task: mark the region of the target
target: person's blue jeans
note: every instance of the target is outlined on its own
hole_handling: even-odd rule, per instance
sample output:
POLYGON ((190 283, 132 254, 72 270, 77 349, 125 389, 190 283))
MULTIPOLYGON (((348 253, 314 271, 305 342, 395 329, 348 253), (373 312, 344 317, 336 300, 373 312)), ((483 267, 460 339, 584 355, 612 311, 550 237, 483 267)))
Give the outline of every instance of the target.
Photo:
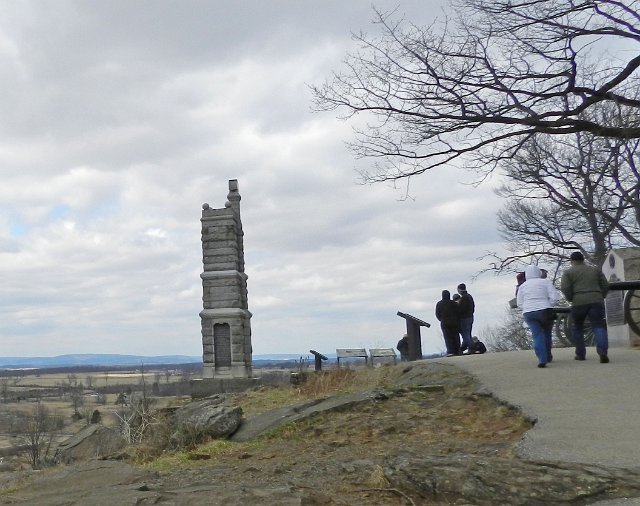
POLYGON ((528 312, 523 314, 524 319, 532 333, 534 351, 540 364, 545 364, 553 359, 551 354, 552 344, 552 333, 553 323, 549 309, 540 310, 528 312))
POLYGON ((462 341, 461 347, 461 351, 468 350, 472 342, 472 333, 473 317, 468 318, 463 318, 459 320, 459 324, 461 337, 462 341))
POLYGON ((575 352, 577 357, 585 358, 586 352, 584 337, 584 324, 586 319, 589 319, 595 338, 596 350, 599 355, 607 355, 608 351, 608 336, 606 324, 604 303, 592 303, 582 305, 572 306, 571 311, 571 317, 573 322, 572 333, 572 337, 575 344, 575 352))

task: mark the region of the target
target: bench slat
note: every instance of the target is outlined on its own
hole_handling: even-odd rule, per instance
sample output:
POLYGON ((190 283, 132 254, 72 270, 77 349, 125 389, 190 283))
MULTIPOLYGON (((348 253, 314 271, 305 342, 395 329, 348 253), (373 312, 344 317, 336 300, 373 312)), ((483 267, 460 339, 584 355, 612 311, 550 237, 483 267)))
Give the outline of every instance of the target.
POLYGON ((370 349, 369 351, 372 365, 375 358, 393 358, 394 363, 396 362, 397 356, 393 348, 385 348, 383 349, 370 349))
POLYGON ((349 358, 366 357, 368 356, 365 349, 337 349, 336 352, 337 357, 342 358, 349 358))
POLYGON ((395 351, 391 348, 386 348, 382 349, 370 349, 370 356, 375 357, 395 357, 396 355, 395 351))
POLYGON ((357 358, 363 358, 368 365, 369 358, 364 348, 362 349, 336 349, 336 355, 338 364, 340 363, 340 359, 357 358))
POLYGON ((373 357, 395 357, 396 355, 395 351, 393 351, 393 348, 373 348, 369 350, 369 354, 373 357))

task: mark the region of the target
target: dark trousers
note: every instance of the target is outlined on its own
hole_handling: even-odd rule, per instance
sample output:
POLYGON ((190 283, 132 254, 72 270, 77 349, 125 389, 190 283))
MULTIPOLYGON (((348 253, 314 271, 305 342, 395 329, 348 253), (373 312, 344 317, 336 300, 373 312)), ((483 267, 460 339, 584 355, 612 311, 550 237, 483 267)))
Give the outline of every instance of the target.
POLYGON ((586 354, 586 350, 584 340, 584 324, 586 319, 589 318, 596 342, 596 350, 599 355, 607 355, 608 351, 608 336, 606 324, 604 303, 592 303, 582 305, 572 306, 571 311, 571 315, 573 322, 572 335, 575 345, 575 351, 577 356, 584 358, 586 354))
POLYGON ((551 318, 552 314, 550 309, 542 309, 522 314, 525 321, 531 330, 533 341, 533 348, 539 363, 544 364, 552 360, 552 331, 554 322, 551 318))
POLYGON ((449 324, 441 323, 441 328, 443 335, 447 352, 447 354, 452 354, 457 355, 461 353, 460 349, 459 328, 458 324, 449 324))
POLYGON ((473 316, 466 318, 461 318, 459 324, 460 332, 462 339, 462 345, 461 350, 463 351, 469 348, 472 342, 472 328, 474 319, 473 320, 473 316))

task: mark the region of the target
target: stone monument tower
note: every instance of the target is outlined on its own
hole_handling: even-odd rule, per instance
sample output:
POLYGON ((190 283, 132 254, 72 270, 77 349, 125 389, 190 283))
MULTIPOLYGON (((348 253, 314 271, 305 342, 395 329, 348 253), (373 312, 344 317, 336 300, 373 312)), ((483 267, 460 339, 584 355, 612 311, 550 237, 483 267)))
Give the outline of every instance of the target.
POLYGON ((203 204, 201 223, 202 227, 203 271, 201 275, 203 290, 203 309, 200 314, 203 349, 203 380, 205 389, 211 391, 228 391, 242 389, 242 378, 252 378, 252 353, 250 319, 252 315, 248 310, 247 287, 247 276, 244 271, 243 231, 240 215, 240 197, 237 180, 229 180, 229 191, 225 207, 221 209, 211 209, 207 203, 203 204))

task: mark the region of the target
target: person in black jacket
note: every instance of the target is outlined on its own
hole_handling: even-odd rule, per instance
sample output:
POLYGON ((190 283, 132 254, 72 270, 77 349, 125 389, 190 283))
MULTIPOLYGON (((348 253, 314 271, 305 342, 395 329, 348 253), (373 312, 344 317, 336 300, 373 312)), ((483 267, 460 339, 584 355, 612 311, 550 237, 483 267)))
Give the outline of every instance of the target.
POLYGON ((458 302, 460 323, 460 331, 462 339, 461 351, 464 351, 471 347, 472 339, 472 328, 474 319, 475 305, 473 297, 467 291, 465 283, 460 283, 457 287, 457 292, 462 296, 458 302))
POLYGON ((409 348, 408 335, 404 333, 404 335, 398 342, 396 348, 400 353, 401 357, 401 361, 409 361, 409 348))
POLYGON ((461 355, 459 335, 459 315, 458 304, 451 299, 449 290, 442 290, 442 299, 436 304, 435 313, 436 317, 440 322, 447 352, 447 356, 461 355))

